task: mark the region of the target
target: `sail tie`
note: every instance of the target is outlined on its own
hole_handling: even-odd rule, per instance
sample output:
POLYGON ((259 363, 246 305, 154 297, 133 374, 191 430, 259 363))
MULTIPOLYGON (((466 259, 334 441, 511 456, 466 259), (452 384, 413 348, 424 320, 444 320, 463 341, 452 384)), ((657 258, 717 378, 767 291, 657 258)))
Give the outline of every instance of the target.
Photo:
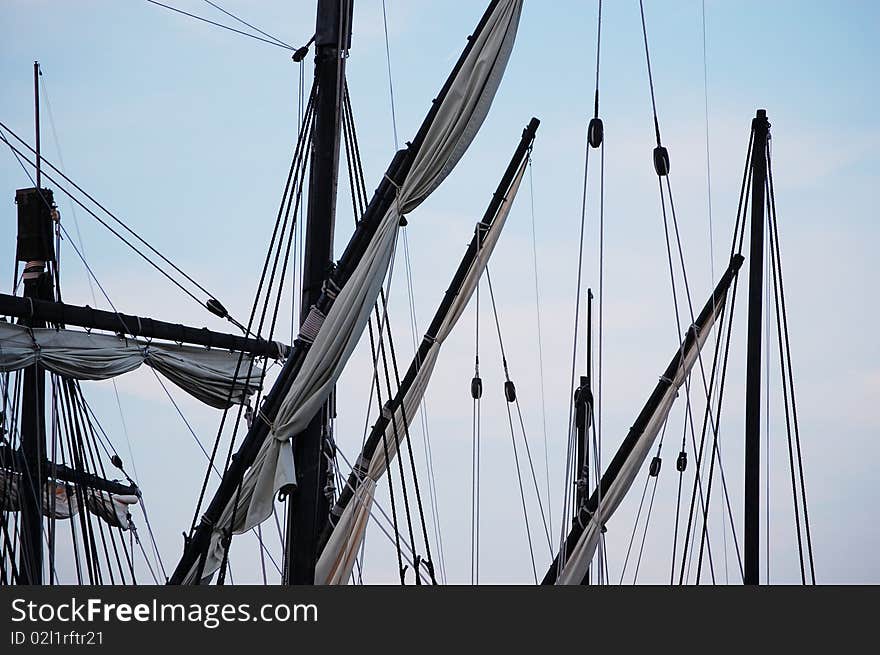
POLYGON ((275 425, 274 421, 267 416, 263 411, 262 408, 257 410, 257 415, 268 427, 271 433, 275 434, 275 425))
POLYGON ((326 317, 324 313, 319 310, 317 306, 313 305, 310 309, 309 313, 302 325, 300 332, 299 339, 310 344, 314 342, 326 317))
POLYGON ((394 202, 395 202, 395 208, 400 219, 399 226, 406 226, 407 222, 402 210, 400 199, 402 191, 402 184, 399 184, 389 176, 386 172, 383 176, 396 190, 394 202))
POLYGON ((397 191, 399 194, 402 189, 402 185, 398 183, 389 176, 386 172, 383 176, 397 191))

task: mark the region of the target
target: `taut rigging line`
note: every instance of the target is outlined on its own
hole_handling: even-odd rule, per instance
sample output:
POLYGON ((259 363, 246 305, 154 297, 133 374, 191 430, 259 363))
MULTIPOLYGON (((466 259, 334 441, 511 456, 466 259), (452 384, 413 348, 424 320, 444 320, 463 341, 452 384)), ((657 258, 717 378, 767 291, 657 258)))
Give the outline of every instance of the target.
MULTIPOLYGON (((148 256, 66 188, 56 179, 43 170, 42 175, 48 179, 75 203, 95 219, 183 292, 212 313, 229 321, 244 332, 249 333, 247 329, 230 314, 220 302, 216 300, 217 296, 213 294, 148 242, 70 178, 28 144, 0 120, 0 127, 26 148, 35 156, 39 156, 39 161, 46 164, 62 178, 101 210, 122 228, 198 289, 208 296, 208 300, 204 302, 148 256)), ((36 167, 37 163, 6 139, 0 131, 0 135, 14 154, 24 160, 31 166, 36 167)))

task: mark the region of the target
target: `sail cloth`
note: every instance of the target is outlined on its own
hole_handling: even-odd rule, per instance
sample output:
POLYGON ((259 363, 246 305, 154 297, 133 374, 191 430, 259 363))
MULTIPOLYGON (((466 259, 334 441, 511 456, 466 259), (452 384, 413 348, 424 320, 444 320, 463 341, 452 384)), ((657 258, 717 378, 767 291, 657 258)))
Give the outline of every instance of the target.
POLYGON ((42 328, 30 328, 0 321, 0 371, 6 372, 24 369, 38 363, 46 369, 63 376, 81 380, 104 380, 129 372, 145 364, 160 373, 183 390, 212 407, 226 408, 235 403, 244 403, 259 387, 263 369, 251 365, 251 357, 245 354, 238 368, 239 354, 219 349, 163 344, 110 335, 64 329, 42 328))
MULTIPOLYGON (((81 488, 81 495, 87 509, 110 525, 128 531, 130 521, 129 506, 138 502, 137 495, 118 495, 95 489, 81 488)), ((45 517, 60 519, 68 519, 77 514, 80 508, 80 498, 72 485, 51 481, 44 486, 42 502, 42 511, 45 517)), ((0 468, 0 511, 21 511, 21 500, 19 489, 22 474, 5 468, 0 468)))
POLYGON ((677 369, 666 388, 655 410, 649 418, 640 436, 614 479, 602 495, 597 510, 590 518, 583 532, 570 553, 556 581, 557 585, 579 585, 583 581, 595 553, 602 529, 619 506, 633 484, 659 433, 666 421, 679 391, 699 357, 700 352, 723 308, 726 296, 726 292, 713 298, 714 305, 707 320, 696 333, 696 338, 683 348, 677 369))
MULTIPOLYGON (((512 50, 522 6, 522 0, 500 0, 494 6, 441 102, 405 179, 394 181, 399 185, 395 201, 383 217, 375 235, 326 317, 315 316, 321 326, 295 380, 281 404, 266 439, 242 482, 237 502, 230 502, 215 525, 202 571, 205 578, 219 568, 222 561, 221 537, 230 527, 235 535, 248 531, 271 515, 275 495, 279 490, 296 484, 291 439, 305 428, 328 397, 363 332, 388 270, 395 247, 401 217, 411 212, 428 197, 451 171, 471 143, 488 112, 512 50)), ((193 567, 185 582, 194 584, 197 567, 193 567)))
POLYGON ((407 437, 400 427, 411 425, 428 385, 443 342, 451 332, 467 305, 485 269, 506 221, 529 160, 524 159, 484 238, 478 252, 466 274, 450 309, 433 339, 430 348, 422 361, 412 385, 405 394, 383 436, 382 446, 376 449, 369 461, 365 477, 340 517, 317 563, 315 579, 317 584, 345 584, 348 580, 365 534, 366 527, 373 504, 377 484, 388 468, 390 461, 396 456, 399 443, 407 437))

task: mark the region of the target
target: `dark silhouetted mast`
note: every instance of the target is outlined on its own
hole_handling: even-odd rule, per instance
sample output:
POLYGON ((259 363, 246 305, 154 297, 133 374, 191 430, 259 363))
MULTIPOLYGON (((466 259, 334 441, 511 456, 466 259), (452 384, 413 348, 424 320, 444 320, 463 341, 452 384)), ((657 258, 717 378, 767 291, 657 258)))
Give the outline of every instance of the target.
MULTIPOLYGON (((24 371, 21 416, 21 545, 19 561, 19 584, 42 585, 43 554, 42 549, 42 492, 45 482, 44 466, 46 447, 45 402, 45 369, 36 362, 24 371)), ((52 191, 40 188, 41 175, 38 154, 37 163, 36 187, 16 190, 18 222, 16 258, 25 265, 23 277, 25 298, 37 300, 53 300, 54 291, 52 275, 46 269, 47 263, 55 261, 53 238, 53 221, 54 205, 52 191)), ((34 85, 36 146, 38 153, 40 148, 38 62, 34 62, 34 85)), ((45 327, 42 321, 29 318, 21 320, 21 324, 30 327, 45 327)))
POLYGON ((763 283, 764 251, 764 221, 765 191, 767 179, 767 147, 770 127, 765 110, 759 109, 753 123, 754 139, 751 163, 752 181, 749 280, 749 296, 745 422, 744 557, 744 584, 756 586, 759 582, 760 544, 760 443, 763 283))
MULTIPOLYGON (((315 77, 316 85, 315 112, 312 140, 301 311, 300 321, 304 321, 321 292, 321 286, 331 271, 341 135, 341 106, 345 82, 345 53, 350 46, 352 0, 318 0, 315 41, 315 77)), ((284 582, 288 584, 313 584, 318 553, 318 538, 328 520, 330 503, 324 492, 328 470, 325 449, 332 448, 329 427, 334 400, 332 395, 304 431, 293 439, 294 457, 297 464, 297 488, 288 501, 288 520, 284 582)))

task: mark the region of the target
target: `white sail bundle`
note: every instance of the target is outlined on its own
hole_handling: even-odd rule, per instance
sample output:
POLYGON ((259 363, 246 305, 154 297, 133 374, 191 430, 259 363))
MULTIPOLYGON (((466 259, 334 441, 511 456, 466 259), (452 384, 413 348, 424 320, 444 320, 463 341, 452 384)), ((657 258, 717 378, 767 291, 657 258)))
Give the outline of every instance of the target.
POLYGON ((617 509, 632 486, 668 416, 681 388, 700 356, 700 352, 723 308, 726 297, 724 293, 713 297, 713 307, 701 329, 696 332, 696 338, 683 345, 677 370, 672 378, 664 381, 668 383, 659 402, 617 474, 602 494, 596 510, 589 519, 575 546, 571 550, 555 582, 559 585, 578 585, 582 583, 595 553, 603 528, 617 509))
MULTIPOLYGON (((119 495, 88 488, 82 488, 81 493, 83 502, 88 510, 112 526, 126 531, 130 526, 129 506, 138 503, 138 496, 131 494, 119 495)), ((80 499, 72 486, 61 482, 51 481, 44 485, 42 497, 42 511, 45 517, 57 519, 68 519, 76 515, 80 509, 80 499)), ((0 468, 0 510, 18 512, 21 508, 20 485, 22 481, 22 474, 5 468, 0 468)))
POLYGON ((377 448, 370 459, 365 477, 341 516, 317 563, 315 580, 317 584, 343 584, 348 581, 356 557, 365 536, 366 527, 374 501, 375 490, 378 482, 387 470, 391 460, 396 456, 399 445, 406 435, 402 427, 412 423, 428 385, 443 342, 451 332, 465 309, 485 269, 506 221, 529 160, 524 159, 483 240, 477 255, 471 264, 454 301, 420 366, 414 382, 405 395, 385 433, 382 447, 377 448))
MULTIPOLYGON (((523 0, 500 0, 488 17, 442 100, 405 179, 392 181, 398 185, 395 201, 383 217, 371 242, 325 318, 314 308, 306 323, 320 326, 295 381, 286 395, 253 464, 248 471, 234 500, 227 505, 214 527, 209 548, 201 575, 206 578, 219 568, 223 559, 222 535, 231 529, 232 534, 244 533, 269 518, 277 492, 296 484, 292 439, 305 428, 327 399, 363 332, 387 273, 395 247, 401 218, 419 206, 451 171, 471 143, 488 112, 513 47, 523 0)), ((185 582, 194 583, 197 567, 193 567, 185 582)), ((311 335, 301 335, 312 341, 311 335)))
POLYGON ((113 335, 52 328, 31 328, 0 321, 0 372, 21 370, 36 364, 59 375, 80 380, 106 380, 134 370, 144 364, 152 368, 189 394, 212 407, 225 408, 235 403, 244 403, 260 386, 263 368, 253 365, 249 355, 241 355, 224 350, 151 342, 113 335))

